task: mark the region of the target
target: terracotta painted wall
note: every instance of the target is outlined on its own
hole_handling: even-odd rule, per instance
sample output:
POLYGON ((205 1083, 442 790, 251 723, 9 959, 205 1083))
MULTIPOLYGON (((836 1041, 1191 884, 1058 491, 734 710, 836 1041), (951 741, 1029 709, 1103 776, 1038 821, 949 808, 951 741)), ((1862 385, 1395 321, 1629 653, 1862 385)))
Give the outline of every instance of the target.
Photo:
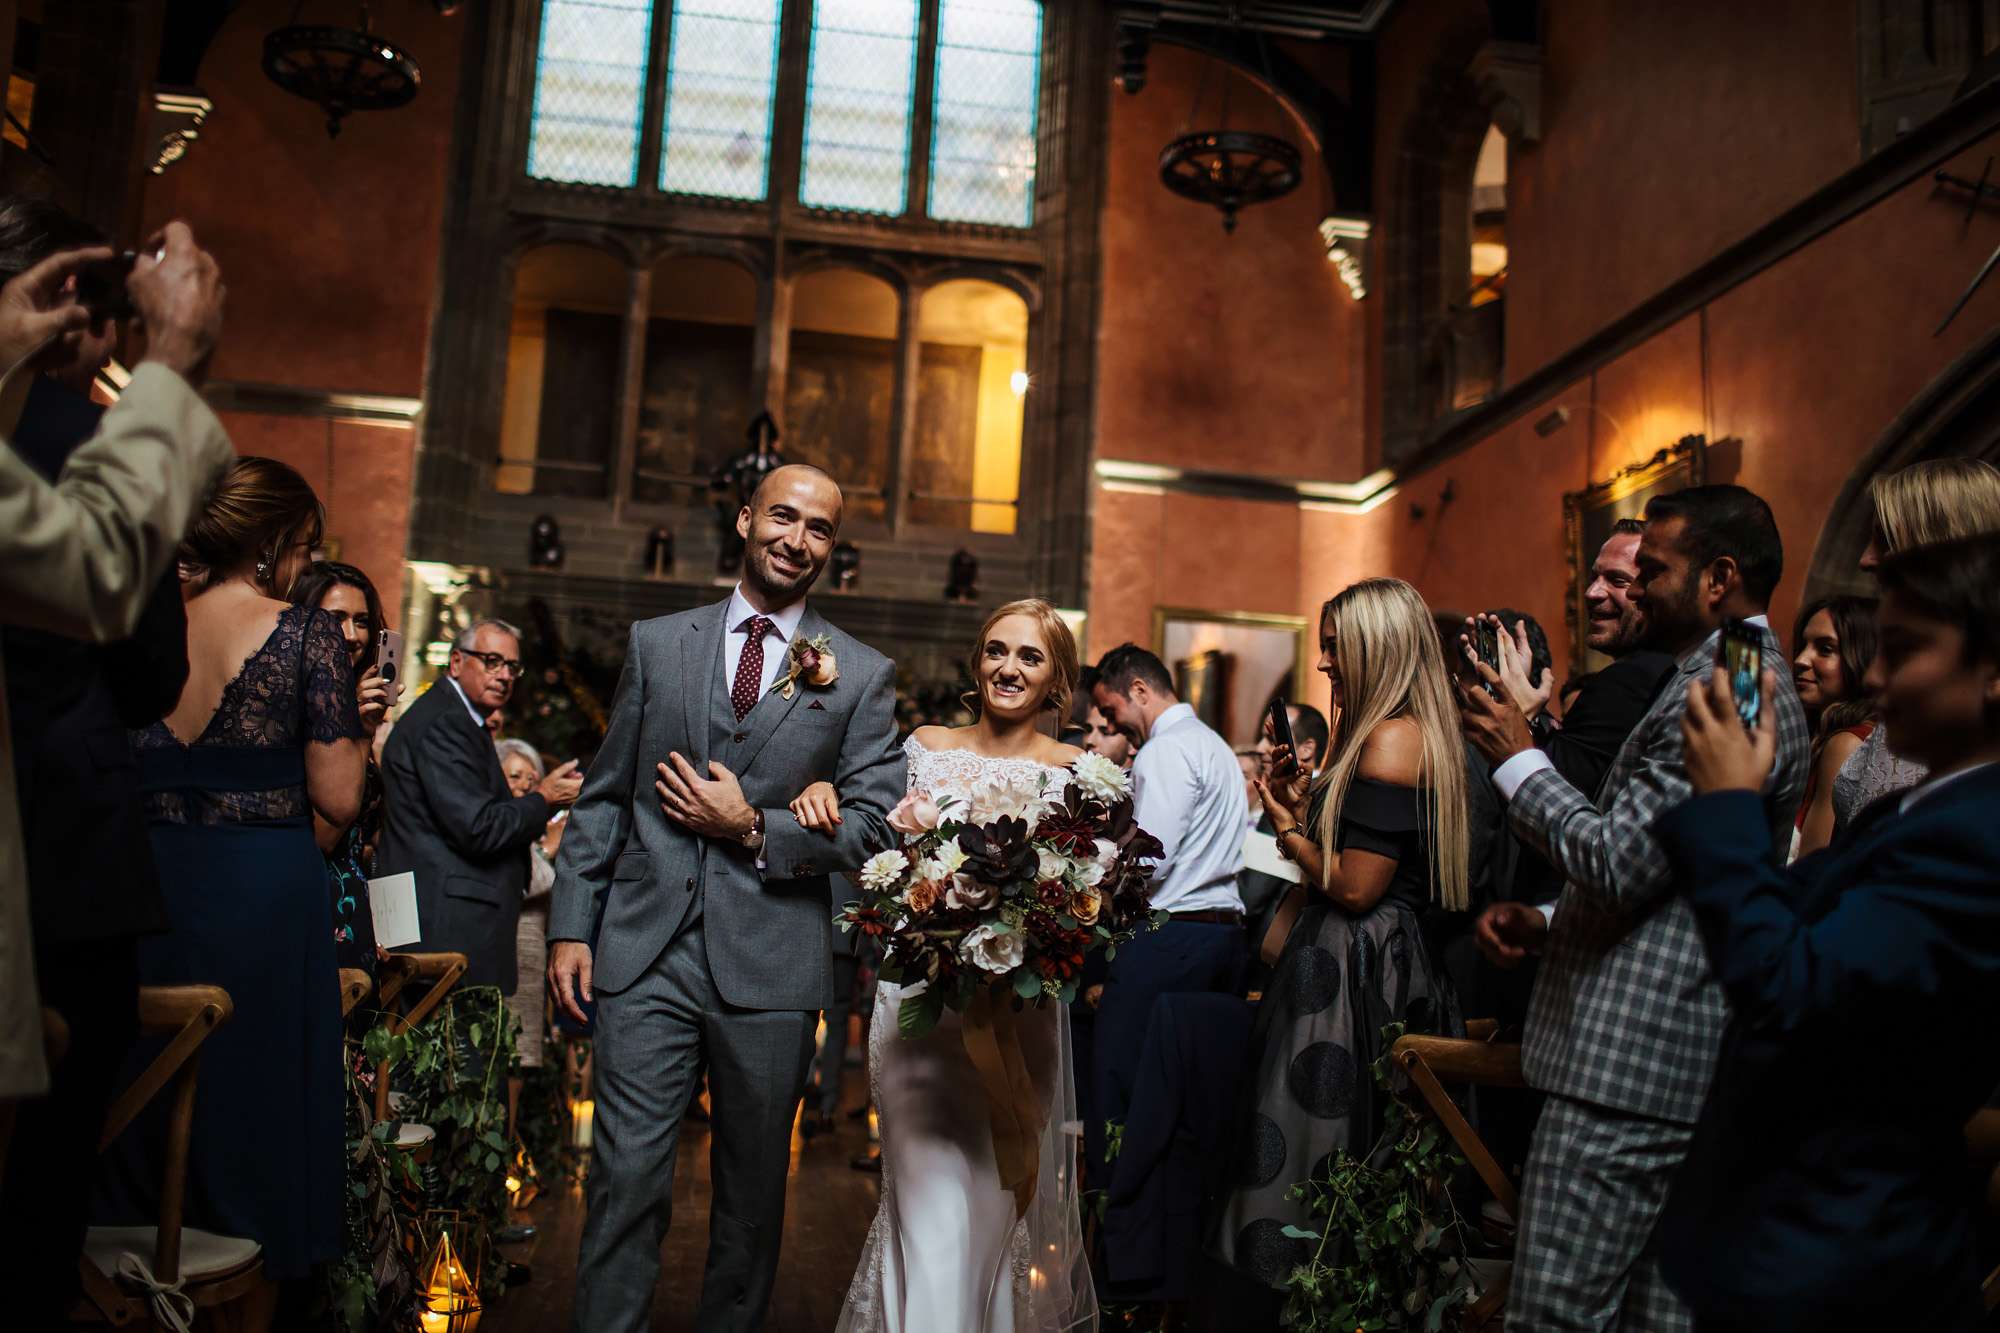
MULTIPOLYGON (((1098 338, 1097 451, 1102 458, 1326 480, 1353 476, 1362 459, 1363 318, 1327 261, 1316 225, 1331 209, 1331 188, 1301 127, 1279 104, 1238 77, 1231 87, 1229 125, 1281 134, 1302 145, 1306 179, 1290 196, 1242 212, 1234 235, 1224 234, 1219 212, 1167 192, 1158 179, 1158 151, 1181 132, 1201 81, 1204 62, 1183 48, 1158 44, 1149 58, 1147 86, 1136 96, 1114 91, 1107 158, 1108 192, 1101 233, 1103 291, 1098 338)), ((1220 66, 1210 66, 1203 108, 1208 116, 1219 110, 1220 66)))
MULTIPOLYGON (((446 164, 465 22, 438 17, 429 5, 398 5, 377 13, 377 30, 418 59, 423 82, 417 100, 397 111, 350 115, 337 139, 328 139, 316 107, 271 85, 260 69, 263 34, 290 21, 292 0, 244 0, 219 33, 200 68, 200 85, 215 105, 198 141, 183 160, 149 182, 144 208, 150 226, 185 219, 220 262, 229 289, 224 339, 211 370, 217 380, 412 397, 421 397, 438 258, 446 164)), ((231 413, 226 420, 239 452, 268 454, 300 467, 329 507, 328 535, 340 540, 343 557, 370 573, 395 615, 406 539, 415 431, 399 426, 231 413)))
MULTIPOLYGON (((1359 576, 1387 573, 1411 579, 1440 610, 1510 604, 1535 613, 1567 654, 1561 497, 1694 431, 1743 443, 1711 456, 1713 478, 1746 484, 1771 500, 1786 542, 1788 570, 1773 611, 1786 632, 1826 514, 1840 487, 1898 412, 2000 317, 2000 288, 1983 292, 1942 340, 1929 331, 1991 248, 1990 234, 1959 239, 1961 214, 1919 182, 1545 403, 1460 456, 1406 483, 1394 499, 1368 514, 1100 491, 1093 561, 1092 652, 1150 633, 1151 607, 1168 604, 1230 610, 1288 609, 1310 618, 1324 598, 1359 576), (1529 424, 1559 402, 1571 409, 1569 426, 1542 440, 1529 424), (1438 519, 1438 498, 1448 480, 1456 498, 1438 519)), ((1600 7, 1560 1, 1549 6, 1544 142, 1513 157, 1508 375, 1518 379, 1858 161, 1851 8, 1794 2, 1599 18, 1600 7)), ((1396 9, 1379 65, 1378 198, 1387 198, 1403 116, 1413 103, 1429 47, 1475 6, 1446 1, 1396 9)), ((1379 377, 1380 302, 1369 299, 1369 378, 1379 377)), ((1968 152, 1953 169, 1976 177, 1992 143, 1968 152)), ((1267 292, 1245 287, 1233 299, 1254 308, 1267 292)))

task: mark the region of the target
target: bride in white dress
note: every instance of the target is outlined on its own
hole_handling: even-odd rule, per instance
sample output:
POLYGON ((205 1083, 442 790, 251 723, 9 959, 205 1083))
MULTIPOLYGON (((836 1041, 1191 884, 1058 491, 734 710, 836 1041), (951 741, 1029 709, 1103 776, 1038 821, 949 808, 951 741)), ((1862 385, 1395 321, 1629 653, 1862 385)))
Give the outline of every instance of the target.
MULTIPOLYGON (((881 983, 869 1032, 871 1092, 881 1120, 881 1200, 837 1326, 839 1333, 1056 1333, 1097 1328, 1097 1310, 1082 1242, 1075 1167, 1080 1126, 1076 1112, 1067 1008, 1059 1004, 1030 1005, 1019 1014, 1019 1041, 1044 1111, 1036 1189, 1024 1214, 1017 1211, 1015 1194, 1001 1184, 983 1086, 963 1044, 958 1014, 947 1008, 932 1032, 914 1041, 899 1036, 898 1009, 906 988, 881 983)), ((982 630, 972 661, 980 720, 965 728, 925 727, 907 741, 910 792, 966 799, 987 778, 1047 772, 1053 781, 1081 752, 1043 736, 1035 725, 1047 713, 1066 714, 1077 671, 1077 650, 1070 631, 1046 601, 1023 601, 1001 607, 982 630)))

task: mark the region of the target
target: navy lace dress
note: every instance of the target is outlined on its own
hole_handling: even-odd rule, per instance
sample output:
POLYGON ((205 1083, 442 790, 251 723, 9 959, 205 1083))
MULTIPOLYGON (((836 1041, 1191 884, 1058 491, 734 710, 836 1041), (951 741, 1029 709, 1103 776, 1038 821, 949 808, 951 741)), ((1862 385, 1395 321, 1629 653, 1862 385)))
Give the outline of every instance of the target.
MULTIPOLYGON (((150 832, 172 928, 140 943, 143 984, 218 984, 234 998, 234 1015, 203 1046, 187 1179, 187 1224, 260 1241, 267 1275, 278 1281, 302 1276, 338 1254, 343 1157, 341 1016, 326 865, 316 844, 305 784, 305 744, 357 738, 362 735, 345 644, 331 617, 313 607, 287 607, 272 633, 225 689, 215 716, 191 745, 181 744, 162 722, 131 734, 147 799, 150 832)), ((107 1153, 99 1220, 130 1225, 156 1216, 165 1119, 154 1114, 133 1127, 107 1153)), ((152 1058, 156 1045, 135 1053, 135 1062, 152 1058)))

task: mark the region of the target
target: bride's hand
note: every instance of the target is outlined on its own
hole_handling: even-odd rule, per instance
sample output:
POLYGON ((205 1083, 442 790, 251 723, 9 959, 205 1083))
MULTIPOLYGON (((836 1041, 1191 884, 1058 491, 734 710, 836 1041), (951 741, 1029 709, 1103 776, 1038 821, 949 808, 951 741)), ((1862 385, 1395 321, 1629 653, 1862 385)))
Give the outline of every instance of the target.
POLYGON ((789 808, 804 829, 830 834, 843 823, 837 792, 831 784, 822 781, 811 785, 790 803, 789 808))

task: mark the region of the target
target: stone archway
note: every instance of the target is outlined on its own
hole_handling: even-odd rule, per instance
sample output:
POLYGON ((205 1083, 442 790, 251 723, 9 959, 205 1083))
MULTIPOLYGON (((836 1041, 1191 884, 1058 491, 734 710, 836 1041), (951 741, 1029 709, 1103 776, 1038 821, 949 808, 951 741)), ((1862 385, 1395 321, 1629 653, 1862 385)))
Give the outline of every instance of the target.
POLYGON ((1802 594, 1802 602, 1842 592, 1872 594, 1872 585, 1858 572, 1858 561, 1869 539, 1872 511, 1866 491, 1872 478, 1925 460, 1947 457, 1979 457, 2000 465, 2000 330, 1993 331, 1935 377, 1889 425, 1847 479, 1821 529, 1802 594))

